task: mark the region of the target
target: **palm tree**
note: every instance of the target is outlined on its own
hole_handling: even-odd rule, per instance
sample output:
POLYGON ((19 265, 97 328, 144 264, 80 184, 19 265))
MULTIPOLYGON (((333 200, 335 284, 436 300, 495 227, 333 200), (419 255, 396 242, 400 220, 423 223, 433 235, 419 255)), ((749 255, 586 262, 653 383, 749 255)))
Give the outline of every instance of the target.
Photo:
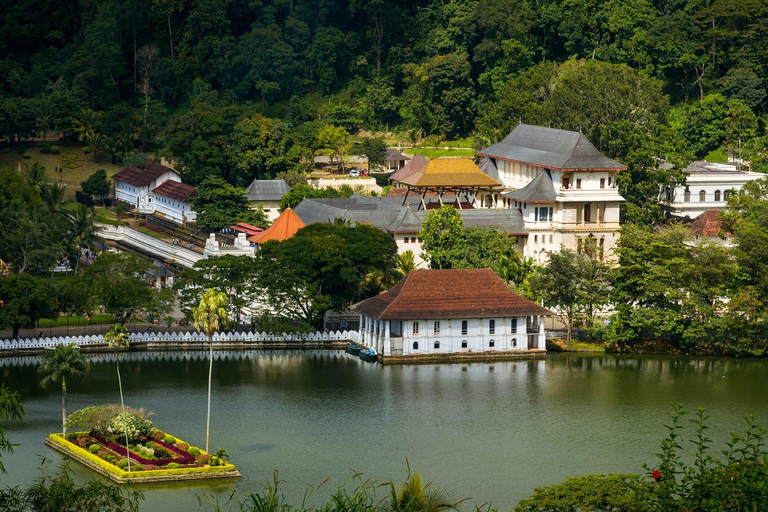
POLYGON ((396 489, 393 483, 390 482, 390 501, 386 504, 385 509, 394 512, 434 512, 444 510, 457 510, 458 505, 464 500, 457 502, 453 502, 450 496, 445 492, 435 489, 430 489, 431 483, 429 482, 425 483, 420 475, 409 471, 408 476, 406 481, 396 489))
POLYGON ((63 435, 66 436, 67 401, 66 382, 66 378, 81 376, 90 366, 79 351, 79 346, 72 344, 70 345, 57 345, 53 351, 47 351, 43 354, 39 356, 42 364, 38 369, 38 372, 44 375, 40 383, 41 387, 46 388, 50 383, 61 381, 62 387, 62 423, 63 435))
POLYGON ((407 250, 397 256, 397 272, 400 277, 405 277, 409 273, 417 268, 417 266, 415 263, 415 256, 412 250, 407 250))
POLYGON ((26 163, 25 168, 26 166, 27 181, 30 186, 37 186, 40 188, 47 184, 48 180, 45 173, 46 173, 44 166, 38 162, 35 162, 30 165, 26 163))
POLYGON ((67 216, 69 223, 69 234, 77 248, 77 257, 75 271, 75 275, 77 274, 80 258, 80 248, 84 246, 89 247, 100 238, 97 234, 96 219, 94 209, 78 202, 67 216))
MULTIPOLYGON (((129 343, 129 336, 126 328, 120 324, 116 324, 103 336, 108 345, 115 348, 116 364, 122 411, 126 443, 126 453, 129 454, 129 444, 126 412, 124 402, 121 378, 119 366, 119 353, 117 349, 120 347, 127 347, 129 343)), ((128 455, 127 460, 128 462, 127 469, 130 473, 130 458, 128 455)))
POLYGON ((65 192, 66 186, 56 183, 42 187, 41 192, 41 197, 45 206, 52 215, 56 215, 66 206, 72 202, 72 199, 67 197, 65 192))
POLYGON ((225 293, 216 291, 212 289, 208 289, 204 293, 198 306, 193 312, 194 321, 194 325, 198 332, 203 332, 209 339, 210 360, 209 365, 207 411, 206 442, 206 452, 209 453, 210 423, 211 401, 211 388, 213 359, 212 350, 212 336, 219 331, 220 327, 226 327, 228 319, 227 314, 228 301, 225 293))

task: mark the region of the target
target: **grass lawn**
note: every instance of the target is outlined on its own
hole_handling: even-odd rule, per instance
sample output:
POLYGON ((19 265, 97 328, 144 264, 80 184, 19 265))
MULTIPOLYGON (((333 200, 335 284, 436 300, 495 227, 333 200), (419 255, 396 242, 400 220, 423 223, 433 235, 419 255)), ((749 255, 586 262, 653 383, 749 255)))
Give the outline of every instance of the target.
POLYGON ((421 154, 426 158, 453 157, 475 157, 475 151, 470 149, 446 149, 418 148, 409 148, 403 151, 408 155, 421 154))
MULTIPOLYGON (((473 137, 469 137, 450 141, 440 141, 439 144, 433 144, 433 146, 437 145, 436 146, 452 148, 474 148, 474 141, 473 137)), ((418 145, 420 147, 426 146, 428 145, 423 143, 418 145)))
POLYGON ((169 236, 152 230, 144 226, 134 225, 133 228, 143 233, 154 237, 160 239, 164 240, 168 240, 169 236))
POLYGON ((94 208, 97 218, 100 223, 116 226, 121 226, 126 224, 120 220, 118 220, 115 212, 110 210, 103 207, 96 207, 94 208))
MULTIPOLYGON (((104 324, 115 323, 114 315, 108 314, 93 314, 89 322, 82 316, 73 316, 69 317, 69 326, 83 325, 104 324)), ((67 316, 61 316, 55 320, 45 319, 39 319, 39 327, 42 328, 67 326, 67 316)))
MULTIPOLYGON (((40 148, 32 147, 26 147, 25 152, 31 155, 32 159, 24 159, 22 155, 13 150, 6 152, 0 152, 0 166, 9 166, 17 170, 20 161, 23 170, 27 164, 38 162, 46 168, 46 174, 50 181, 56 182, 57 178, 55 171, 56 166, 65 152, 72 152, 82 154, 83 147, 66 147, 62 146, 58 154, 41 153, 40 148)), ((82 166, 76 169, 63 169, 60 182, 68 185, 66 191, 68 195, 74 196, 76 190, 80 188, 80 183, 85 180, 98 169, 105 169, 109 178, 124 167, 121 163, 112 164, 108 157, 96 162, 91 154, 84 155, 84 161, 82 166)))

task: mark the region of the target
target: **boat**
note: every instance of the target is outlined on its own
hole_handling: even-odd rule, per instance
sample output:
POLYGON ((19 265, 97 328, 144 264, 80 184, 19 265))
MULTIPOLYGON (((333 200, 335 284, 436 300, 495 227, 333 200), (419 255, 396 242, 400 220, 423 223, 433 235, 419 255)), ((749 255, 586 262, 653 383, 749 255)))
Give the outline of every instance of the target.
POLYGON ((346 352, 353 355, 359 355, 360 351, 361 351, 362 347, 358 345, 353 343, 349 343, 346 347, 346 352))
POLYGON ((375 350, 371 348, 366 349, 362 349, 359 353, 359 357, 364 361, 369 362, 376 362, 378 358, 375 350))

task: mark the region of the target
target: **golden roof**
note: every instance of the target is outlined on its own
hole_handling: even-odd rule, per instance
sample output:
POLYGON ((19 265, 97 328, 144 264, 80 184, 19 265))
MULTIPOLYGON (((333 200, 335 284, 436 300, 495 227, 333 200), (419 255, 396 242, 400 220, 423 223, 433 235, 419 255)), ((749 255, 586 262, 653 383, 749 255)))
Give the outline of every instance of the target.
POLYGON ((430 161, 417 172, 400 180, 401 184, 417 187, 502 187, 501 183, 482 172, 471 158, 437 158, 430 161))

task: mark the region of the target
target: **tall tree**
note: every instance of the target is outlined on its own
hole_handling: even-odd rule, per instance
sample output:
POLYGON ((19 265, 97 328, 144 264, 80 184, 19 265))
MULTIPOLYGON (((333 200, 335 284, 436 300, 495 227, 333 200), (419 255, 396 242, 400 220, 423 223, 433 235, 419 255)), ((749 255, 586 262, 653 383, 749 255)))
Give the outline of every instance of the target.
POLYGON ((228 320, 227 309, 228 305, 226 295, 223 293, 210 289, 205 292, 201 298, 200 303, 193 313, 195 327, 199 332, 203 332, 209 339, 209 364, 208 385, 207 406, 206 439, 206 452, 209 452, 210 428, 211 398, 211 390, 213 359, 212 346, 213 348, 213 337, 220 329, 226 327, 228 320))
POLYGON ((83 376, 84 371, 88 369, 90 365, 81 354, 77 345, 72 344, 68 345, 57 345, 54 350, 45 352, 39 356, 41 365, 38 369, 38 373, 42 374, 43 378, 40 383, 41 387, 46 388, 49 384, 61 382, 62 390, 62 423, 63 435, 66 436, 67 402, 67 398, 66 379, 83 376))

